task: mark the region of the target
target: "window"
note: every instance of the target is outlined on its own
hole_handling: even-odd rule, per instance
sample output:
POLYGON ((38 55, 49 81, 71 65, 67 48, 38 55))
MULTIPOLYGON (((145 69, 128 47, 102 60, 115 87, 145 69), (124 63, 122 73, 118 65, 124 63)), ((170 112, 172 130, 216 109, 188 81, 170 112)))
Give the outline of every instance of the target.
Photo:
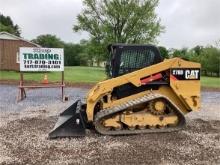
POLYGON ((144 68, 144 67, 152 65, 154 62, 155 55, 153 51, 148 49, 149 50, 145 49, 146 50, 126 50, 122 52, 121 57, 120 64, 119 75, 132 72, 136 70, 144 68))

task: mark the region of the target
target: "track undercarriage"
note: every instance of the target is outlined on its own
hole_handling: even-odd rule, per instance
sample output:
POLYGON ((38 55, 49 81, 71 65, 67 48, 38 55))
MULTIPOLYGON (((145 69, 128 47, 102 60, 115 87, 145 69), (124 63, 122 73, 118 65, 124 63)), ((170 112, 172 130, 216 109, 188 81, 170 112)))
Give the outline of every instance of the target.
POLYGON ((175 131, 181 129, 185 124, 185 118, 181 111, 166 97, 160 94, 156 94, 152 92, 148 94, 133 100, 131 100, 123 104, 110 108, 99 111, 95 116, 94 125, 96 130, 101 134, 114 135, 137 134, 142 133, 165 132, 175 131))

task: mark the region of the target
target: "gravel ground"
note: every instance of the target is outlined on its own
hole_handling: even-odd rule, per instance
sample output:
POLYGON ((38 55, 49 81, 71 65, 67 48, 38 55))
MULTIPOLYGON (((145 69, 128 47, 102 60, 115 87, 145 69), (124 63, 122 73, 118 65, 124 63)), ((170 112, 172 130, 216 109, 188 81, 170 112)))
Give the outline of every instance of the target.
POLYGON ((50 140, 47 137, 49 132, 53 127, 57 119, 59 113, 69 106, 77 99, 85 96, 87 89, 73 88, 66 88, 66 95, 70 96, 70 101, 63 103, 60 100, 60 92, 55 89, 36 89, 27 91, 28 96, 23 102, 16 103, 17 90, 16 86, 0 85, 0 164, 153 164, 167 165, 180 164, 220 164, 220 108, 219 104, 220 96, 220 92, 202 92, 202 109, 198 112, 193 112, 187 115, 187 127, 178 132, 154 134, 148 134, 128 136, 102 136, 97 134, 93 131, 89 131, 87 136, 83 138, 69 138, 50 140))

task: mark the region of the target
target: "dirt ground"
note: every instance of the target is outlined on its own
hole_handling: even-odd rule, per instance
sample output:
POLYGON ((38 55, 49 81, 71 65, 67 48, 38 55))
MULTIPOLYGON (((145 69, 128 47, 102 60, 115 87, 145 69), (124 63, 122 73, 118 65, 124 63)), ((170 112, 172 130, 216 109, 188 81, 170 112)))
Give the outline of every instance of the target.
POLYGON ((148 134, 128 136, 105 136, 99 135, 93 131, 88 131, 87 136, 82 138, 67 138, 52 140, 47 139, 48 133, 53 127, 57 119, 57 115, 61 112, 63 107, 52 103, 48 106, 43 107, 39 106, 28 107, 22 111, 1 113, 0 118, 0 164, 131 164, 168 165, 178 164, 182 165, 189 164, 207 164, 216 165, 220 164, 220 108, 219 104, 220 96, 220 92, 206 92, 202 92, 202 108, 200 112, 193 112, 187 116, 187 125, 183 130, 176 132, 168 133, 148 134))

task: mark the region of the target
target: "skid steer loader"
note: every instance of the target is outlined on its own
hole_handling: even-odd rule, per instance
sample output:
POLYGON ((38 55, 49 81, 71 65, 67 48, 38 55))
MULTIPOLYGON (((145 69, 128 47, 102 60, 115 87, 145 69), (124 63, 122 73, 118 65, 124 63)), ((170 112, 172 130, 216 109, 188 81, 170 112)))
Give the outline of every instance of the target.
POLYGON ((113 44, 108 47, 110 55, 110 59, 106 69, 109 79, 98 83, 88 92, 87 96, 86 105, 78 100, 61 114, 54 128, 49 134, 49 138, 84 136, 86 133, 85 129, 95 129, 98 133, 106 135, 116 135, 137 134, 159 132, 165 132, 176 131, 182 128, 185 124, 185 119, 184 115, 192 111, 197 111, 200 107, 200 64, 184 60, 179 58, 165 59, 162 58, 158 49, 152 45, 137 45, 113 44))

